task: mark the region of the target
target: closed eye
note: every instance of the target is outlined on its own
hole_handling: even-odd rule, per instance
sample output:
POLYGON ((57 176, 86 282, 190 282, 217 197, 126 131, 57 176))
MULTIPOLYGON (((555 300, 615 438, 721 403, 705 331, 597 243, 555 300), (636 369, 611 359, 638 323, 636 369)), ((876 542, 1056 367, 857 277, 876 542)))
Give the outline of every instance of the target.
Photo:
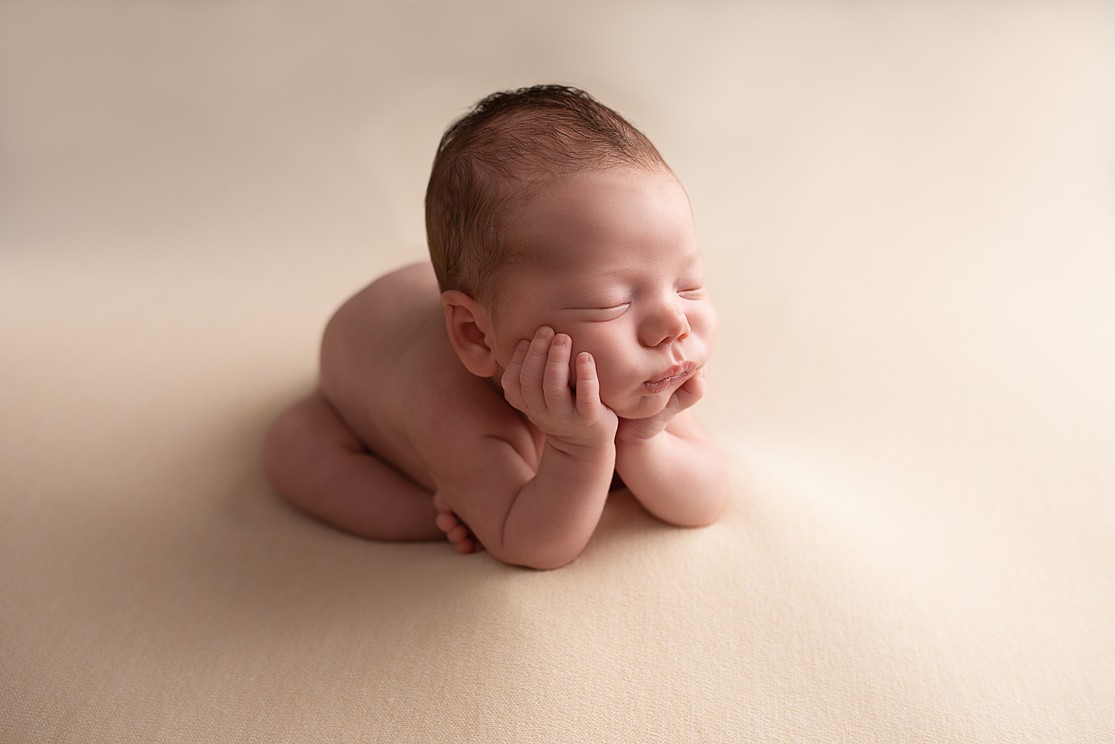
POLYGON ((677 293, 680 296, 686 299, 699 299, 703 298, 705 293, 703 287, 690 287, 692 288, 679 289, 677 293))
POLYGON ((630 302, 623 302, 618 304, 600 307, 585 307, 569 308, 568 311, 574 314, 577 318, 587 322, 604 322, 615 319, 621 316, 630 306, 630 302))

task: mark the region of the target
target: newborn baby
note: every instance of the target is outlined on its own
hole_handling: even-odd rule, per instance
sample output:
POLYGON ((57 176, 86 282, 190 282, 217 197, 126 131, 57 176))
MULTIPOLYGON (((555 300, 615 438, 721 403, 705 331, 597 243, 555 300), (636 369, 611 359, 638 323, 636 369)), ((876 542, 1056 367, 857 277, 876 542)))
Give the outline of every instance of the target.
POLYGON ((462 553, 482 548, 506 563, 542 569, 559 567, 575 560, 592 537, 615 476, 651 514, 673 525, 700 526, 714 522, 725 508, 727 464, 689 410, 702 396, 718 318, 706 291, 687 193, 649 140, 619 115, 579 89, 538 86, 489 96, 447 130, 438 148, 425 200, 430 261, 408 266, 379 278, 344 304, 328 323, 322 340, 320 382, 314 394, 283 413, 267 432, 263 465, 274 487, 297 507, 348 532, 378 540, 415 540, 448 537, 462 553))

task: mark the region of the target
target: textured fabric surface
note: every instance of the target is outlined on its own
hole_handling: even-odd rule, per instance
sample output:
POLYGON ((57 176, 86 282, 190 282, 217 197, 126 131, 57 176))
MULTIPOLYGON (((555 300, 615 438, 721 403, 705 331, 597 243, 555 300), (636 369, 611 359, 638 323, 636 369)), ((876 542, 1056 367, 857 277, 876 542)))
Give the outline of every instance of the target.
POLYGON ((1115 7, 1109 3, 605 2, 522 4, 187 2, 65 4, 7 0, 0 10, 0 742, 797 742, 1109 742, 1115 739, 1115 295, 1115 7), (293 512, 267 488, 258 465, 259 440, 270 418, 313 384, 318 333, 336 304, 375 275, 423 255, 422 195, 435 144, 448 122, 490 91, 549 80, 581 85, 632 119, 656 142, 690 191, 723 328, 700 415, 732 458, 731 511, 714 527, 690 532, 659 525, 628 498, 612 501, 586 554, 555 573, 518 570, 438 544, 386 545, 349 538, 293 512))

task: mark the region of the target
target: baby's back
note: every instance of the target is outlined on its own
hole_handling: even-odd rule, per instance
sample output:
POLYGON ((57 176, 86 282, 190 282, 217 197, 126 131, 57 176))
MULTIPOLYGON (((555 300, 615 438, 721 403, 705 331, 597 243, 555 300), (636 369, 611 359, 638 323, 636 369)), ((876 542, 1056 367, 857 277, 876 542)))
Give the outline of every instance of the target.
POLYGON ((434 485, 411 441, 414 415, 420 415, 421 403, 445 384, 430 378, 467 374, 453 353, 445 334, 436 278, 428 261, 404 267, 376 280, 345 302, 328 323, 322 339, 320 386, 322 393, 367 448, 392 463, 420 484, 432 490, 434 485))

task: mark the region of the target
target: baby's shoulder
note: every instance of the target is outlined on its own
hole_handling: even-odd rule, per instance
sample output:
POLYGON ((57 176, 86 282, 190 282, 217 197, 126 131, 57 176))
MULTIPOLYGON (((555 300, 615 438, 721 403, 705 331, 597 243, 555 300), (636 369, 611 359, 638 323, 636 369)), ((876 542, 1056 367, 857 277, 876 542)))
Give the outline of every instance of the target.
MULTIPOLYGON (((440 307, 438 287, 429 263, 408 266, 378 278, 346 300, 335 312, 326 325, 321 342, 322 373, 328 387, 333 378, 364 387, 372 380, 383 380, 394 377, 394 372, 402 371, 413 348, 428 343, 426 339, 440 320, 440 307)), ((410 375, 408 370, 402 379, 410 375)))
POLYGON ((527 462, 537 460, 534 435, 522 416, 509 405, 496 384, 471 374, 458 359, 446 334, 436 279, 428 262, 408 266, 379 278, 348 300, 328 323, 322 349, 322 381, 328 395, 353 421, 367 419, 368 445, 385 447, 384 439, 399 438, 389 448, 409 448, 433 472, 459 468, 481 468, 480 463, 493 464, 492 451, 508 453, 527 462))
POLYGON ((536 467, 539 451, 533 431, 524 418, 506 400, 495 383, 473 375, 461 364, 446 341, 442 356, 429 359, 435 363, 415 365, 416 376, 409 405, 410 438, 434 472, 460 467, 482 470, 496 466, 501 451, 536 467))
POLYGON ((439 305, 439 291, 432 267, 426 262, 406 266, 379 277, 346 300, 333 316, 327 328, 335 327, 342 331, 349 331, 364 334, 371 332, 378 336, 377 331, 396 331, 401 338, 415 335, 417 323, 439 305))
POLYGON ((414 265, 391 273, 372 282, 344 302, 326 324, 320 346, 320 385, 326 396, 363 437, 378 440, 397 435, 404 415, 401 402, 413 397, 416 378, 423 377, 418 367, 426 362, 424 351, 435 344, 436 325, 440 320, 437 285, 429 266, 414 265), (389 432, 376 437, 376 430, 384 428, 389 432))

